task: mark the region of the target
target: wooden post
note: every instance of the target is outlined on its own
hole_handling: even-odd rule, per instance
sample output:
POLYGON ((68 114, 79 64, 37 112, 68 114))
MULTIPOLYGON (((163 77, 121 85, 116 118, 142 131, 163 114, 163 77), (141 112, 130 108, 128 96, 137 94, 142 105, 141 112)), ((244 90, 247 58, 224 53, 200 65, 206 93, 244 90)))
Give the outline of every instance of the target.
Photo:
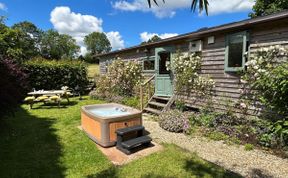
POLYGON ((151 91, 150 90, 151 86, 149 81, 148 86, 148 100, 149 100, 151 96, 151 91))
POLYGON ((143 105, 143 88, 141 84, 140 87, 140 107, 142 112, 144 106, 143 105))

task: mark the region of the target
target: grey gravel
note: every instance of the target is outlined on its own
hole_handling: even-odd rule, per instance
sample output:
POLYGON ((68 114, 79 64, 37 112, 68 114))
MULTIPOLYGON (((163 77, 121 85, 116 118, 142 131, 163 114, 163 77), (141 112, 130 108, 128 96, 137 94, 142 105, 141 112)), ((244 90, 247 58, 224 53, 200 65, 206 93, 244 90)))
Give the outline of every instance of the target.
POLYGON ((191 137, 186 135, 182 133, 172 133, 164 130, 160 127, 158 123, 149 119, 149 115, 144 115, 143 119, 143 123, 146 129, 150 134, 154 141, 161 143, 172 143, 178 145, 178 146, 195 153, 202 158, 206 160, 216 164, 234 172, 238 173, 245 177, 257 177, 261 178, 270 177, 288 178, 288 159, 283 159, 274 155, 272 155, 262 150, 256 149, 249 151, 244 150, 244 146, 234 145, 229 145, 225 144, 221 141, 212 141, 200 136, 191 137))

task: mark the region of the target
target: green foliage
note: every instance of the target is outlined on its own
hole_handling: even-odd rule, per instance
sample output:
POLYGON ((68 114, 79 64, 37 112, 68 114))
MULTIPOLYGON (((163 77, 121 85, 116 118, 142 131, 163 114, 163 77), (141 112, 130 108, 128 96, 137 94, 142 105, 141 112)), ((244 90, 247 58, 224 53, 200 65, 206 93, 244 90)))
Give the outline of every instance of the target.
POLYGON ((144 44, 156 42, 161 40, 161 38, 157 35, 155 35, 147 41, 141 43, 142 46, 144 44))
POLYGON ((23 37, 21 39, 23 42, 21 47, 23 50, 24 55, 23 53, 25 59, 30 59, 34 57, 35 56, 40 55, 40 53, 39 44, 41 43, 41 39, 43 34, 43 32, 39 29, 32 23, 27 21, 22 21, 24 22, 20 22, 13 25, 12 28, 13 29, 21 31, 23 33, 23 37))
POLYGON ((229 136, 221 132, 217 131, 212 131, 208 132, 204 135, 207 137, 212 140, 218 141, 222 140, 226 140, 230 137, 229 136))
POLYGON ((243 93, 244 99, 249 100, 256 102, 259 101, 271 110, 281 115, 288 116, 288 102, 287 104, 288 96, 288 62, 281 62, 281 60, 285 60, 284 56, 288 54, 288 50, 280 46, 272 46, 268 48, 263 48, 260 50, 253 56, 250 59, 246 64, 247 65, 247 69, 242 77, 242 78, 246 83, 243 93))
POLYGON ((29 44, 27 47, 27 42, 25 41, 26 35, 25 33, 18 29, 12 29, 8 27, 2 22, 0 28, 0 51, 1 55, 11 58, 20 62, 27 57, 29 57, 27 51, 29 51, 29 44))
POLYGON ((189 129, 189 123, 187 115, 184 114, 178 110, 171 110, 166 112, 165 112, 160 115, 159 118, 159 126, 165 130, 172 132, 180 132, 184 131, 184 132, 189 129))
POLYGON ((96 84, 97 87, 95 92, 104 97, 107 98, 113 95, 130 96, 132 96, 136 88, 140 83, 142 79, 142 67, 139 63, 132 61, 123 61, 119 59, 117 59, 112 62, 108 67, 108 71, 106 75, 101 76, 97 79, 96 84))
POLYGON ((247 69, 242 77, 242 78, 245 83, 245 85, 242 96, 246 102, 250 100, 250 104, 254 104, 260 103, 266 107, 264 109, 268 110, 268 114, 262 116, 271 121, 269 125, 270 125, 267 131, 259 136, 260 142, 261 144, 266 146, 281 145, 287 145, 288 140, 287 135, 288 129, 286 125, 288 118, 288 64, 286 56, 288 54, 288 50, 280 46, 272 46, 268 48, 263 48, 256 53, 246 64, 247 65, 247 69))
POLYGON ((176 100, 175 103, 175 108, 183 112, 186 108, 185 102, 180 100, 176 100))
POLYGON ((212 123, 213 119, 215 118, 216 114, 212 112, 208 113, 201 112, 200 114, 195 114, 190 116, 189 119, 191 127, 200 126, 209 127, 212 123))
POLYGON ((40 58, 35 59, 31 60, 24 63, 24 67, 26 71, 29 75, 28 79, 29 79, 31 87, 37 89, 37 90, 42 89, 51 90, 56 89, 60 89, 64 86, 68 86, 73 89, 78 88, 83 90, 87 86, 88 82, 87 71, 87 67, 85 63, 79 61, 65 60, 55 61, 57 60, 47 60, 40 58))
POLYGON ((92 56, 94 55, 89 52, 87 52, 83 58, 84 61, 91 64, 96 64, 94 63, 98 64, 99 63, 99 59, 92 56))
POLYGON ((245 144, 244 146, 244 150, 249 151, 253 150, 254 149, 254 145, 250 144, 245 144))
POLYGON ((140 106, 140 101, 138 97, 127 97, 122 100, 122 104, 135 108, 140 108, 139 104, 140 106))
POLYGON ((104 53, 111 51, 112 48, 110 42, 105 34, 106 33, 94 32, 90 34, 86 36, 85 35, 84 42, 87 47, 87 50, 93 55, 104 53))
POLYGON ((285 9, 288 9, 288 5, 287 0, 256 0, 256 2, 254 6, 253 7, 253 12, 248 15, 253 18, 258 16, 262 16, 272 14, 281 11, 285 9))
POLYGON ((71 58, 69 59, 71 59, 75 58, 78 53, 80 49, 80 47, 76 44, 76 40, 71 37, 71 36, 64 34, 60 34, 56 31, 52 30, 48 30, 43 34, 40 46, 41 50, 41 54, 44 58, 49 59, 57 59, 55 60, 71 58))
POLYGON ((11 28, 5 25, 5 20, 2 18, 0 21, 0 53, 5 56, 7 56, 21 62, 27 60, 29 60, 40 55, 41 56, 48 59, 75 58, 79 51, 80 47, 76 45, 76 41, 71 36, 64 34, 59 34, 57 31, 51 30, 44 32, 31 23, 26 21, 14 24, 11 28))
POLYGON ((177 93, 178 94, 184 91, 189 93, 193 93, 199 96, 205 97, 209 97, 211 93, 211 91, 214 85, 214 81, 213 80, 203 76, 200 76, 198 73, 200 69, 201 65, 201 57, 194 53, 190 54, 189 56, 186 52, 186 54, 182 54, 178 51, 175 58, 173 60, 173 65, 169 64, 166 66, 168 70, 172 70, 175 75, 175 89, 177 93))

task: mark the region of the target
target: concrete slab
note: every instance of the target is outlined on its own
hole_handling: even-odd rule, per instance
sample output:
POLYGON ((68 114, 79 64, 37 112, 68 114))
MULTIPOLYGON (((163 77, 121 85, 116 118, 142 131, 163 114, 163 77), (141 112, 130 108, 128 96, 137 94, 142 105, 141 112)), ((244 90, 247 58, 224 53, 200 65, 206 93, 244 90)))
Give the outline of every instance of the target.
MULTIPOLYGON (((141 148, 137 150, 133 153, 129 155, 127 155, 119 150, 114 146, 115 147, 110 147, 106 148, 102 147, 99 145, 95 143, 95 144, 100 151, 115 165, 123 165, 135 160, 142 158, 156 152, 163 150, 163 146, 155 142, 152 142, 150 146, 148 147, 141 148)), ((82 130, 81 126, 76 127, 81 130, 82 130)))

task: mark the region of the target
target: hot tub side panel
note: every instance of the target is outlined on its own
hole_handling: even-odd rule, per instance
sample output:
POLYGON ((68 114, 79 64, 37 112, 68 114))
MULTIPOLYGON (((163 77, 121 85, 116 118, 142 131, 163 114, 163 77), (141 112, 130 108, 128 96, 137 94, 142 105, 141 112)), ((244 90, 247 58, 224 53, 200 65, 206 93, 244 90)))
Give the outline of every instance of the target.
POLYGON ((123 121, 115 122, 113 122, 109 123, 109 129, 110 142, 116 142, 117 139, 116 130, 119 129, 127 127, 130 127, 138 125, 142 125, 142 123, 141 116, 138 116, 138 117, 131 119, 123 121))
POLYGON ((97 139, 95 140, 100 141, 102 137, 101 130, 101 123, 97 121, 92 118, 89 117, 89 116, 82 112, 81 115, 81 125, 83 130, 91 137, 91 136, 95 138, 91 138, 93 139, 97 139))

